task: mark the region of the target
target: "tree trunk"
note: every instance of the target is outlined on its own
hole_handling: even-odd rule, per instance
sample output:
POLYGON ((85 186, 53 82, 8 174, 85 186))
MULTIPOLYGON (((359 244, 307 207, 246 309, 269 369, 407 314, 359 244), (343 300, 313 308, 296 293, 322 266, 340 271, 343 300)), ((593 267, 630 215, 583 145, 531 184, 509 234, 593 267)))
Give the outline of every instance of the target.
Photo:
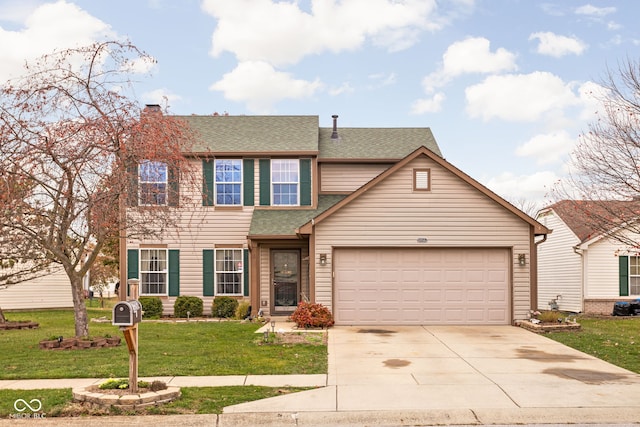
POLYGON ((88 317, 83 286, 83 281, 81 276, 73 275, 75 277, 70 277, 72 289, 72 296, 74 307, 75 337, 89 336, 89 326, 88 317))
POLYGON ((6 323, 6 318, 5 318, 2 310, 0 306, 0 323, 6 323))

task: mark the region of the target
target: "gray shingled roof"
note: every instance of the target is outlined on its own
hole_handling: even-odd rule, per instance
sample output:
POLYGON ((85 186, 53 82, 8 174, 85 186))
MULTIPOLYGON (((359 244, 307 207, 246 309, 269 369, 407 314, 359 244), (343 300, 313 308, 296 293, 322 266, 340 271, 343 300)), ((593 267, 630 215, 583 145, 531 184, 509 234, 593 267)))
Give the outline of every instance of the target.
POLYGON ((319 128, 319 159, 391 159, 400 160, 421 146, 424 146, 442 158, 440 150, 429 128, 337 128, 339 140, 331 140, 332 128, 319 128))
POLYGON ((215 153, 244 154, 274 152, 318 152, 318 116, 208 116, 195 115, 174 117, 185 120, 196 133, 197 141, 192 150, 195 153, 215 153))
POLYGON ((276 210, 272 209, 254 209, 249 235, 252 236, 290 236, 295 235, 295 230, 346 197, 345 195, 319 195, 318 209, 280 209, 276 210))

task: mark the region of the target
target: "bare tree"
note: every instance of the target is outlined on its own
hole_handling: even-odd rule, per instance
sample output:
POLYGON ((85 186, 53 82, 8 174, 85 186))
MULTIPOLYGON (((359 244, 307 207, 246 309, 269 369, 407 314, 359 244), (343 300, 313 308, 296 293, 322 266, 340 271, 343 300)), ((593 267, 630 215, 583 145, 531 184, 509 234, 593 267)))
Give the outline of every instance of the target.
MULTIPOLYGON (((75 332, 77 336, 89 335, 88 318, 84 299, 83 278, 93 265, 107 242, 119 237, 160 235, 177 220, 170 206, 141 207, 135 216, 122 221, 127 192, 137 174, 137 165, 144 161, 162 162, 167 165, 172 179, 196 179, 184 154, 192 138, 185 124, 156 110, 143 111, 130 94, 133 72, 153 59, 129 43, 109 41, 88 46, 53 52, 28 65, 24 77, 7 82, 0 90, 0 181, 6 190, 0 200, 0 233, 8 238, 0 241, 0 259, 59 264, 70 279, 75 316, 75 332), (10 246, 17 241, 21 246, 10 246)), ((138 197, 135 189, 130 196, 138 197)))
POLYGON ((609 69, 601 85, 606 90, 598 96, 603 109, 596 120, 589 125, 588 131, 582 134, 571 158, 571 173, 568 179, 556 188, 554 197, 556 200, 567 199, 572 201, 571 208, 574 214, 584 226, 600 234, 606 234, 626 245, 636 246, 640 244, 640 161, 640 62, 628 59, 614 72, 609 69))

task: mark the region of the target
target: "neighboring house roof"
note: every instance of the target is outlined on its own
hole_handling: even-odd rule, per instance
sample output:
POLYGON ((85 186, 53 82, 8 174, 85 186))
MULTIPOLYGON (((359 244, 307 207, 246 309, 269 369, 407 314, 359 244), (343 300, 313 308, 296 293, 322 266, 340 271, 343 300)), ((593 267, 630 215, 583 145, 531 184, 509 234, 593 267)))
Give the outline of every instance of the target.
POLYGON ((337 203, 346 197, 345 195, 320 195, 317 209, 255 209, 252 218, 249 234, 249 238, 270 237, 285 236, 289 238, 296 235, 296 229, 318 215, 337 203))
POLYGON ((442 155, 433 135, 429 128, 337 128, 338 140, 331 140, 332 128, 319 128, 319 161, 330 160, 356 159, 361 160, 401 160, 420 146, 424 146, 442 158, 442 155))
POLYGON ((192 116, 174 116, 187 122, 196 135, 196 141, 191 151, 195 154, 262 154, 295 153, 316 154, 318 150, 318 116, 208 116, 194 115, 192 116))
POLYGON ((537 221, 508 202, 460 170, 424 146, 419 148, 360 188, 318 215, 312 218, 299 228, 298 234, 311 234, 313 225, 322 221, 363 194, 419 156, 426 156, 448 170, 459 178, 479 191, 533 227, 534 235, 545 235, 551 233, 548 229, 537 221))
POLYGON ((622 201, 614 200, 604 201, 582 200, 562 200, 547 207, 541 210, 537 217, 539 217, 549 211, 553 210, 582 243, 586 242, 613 230, 622 224, 624 221, 636 219, 640 213, 640 201, 622 201))

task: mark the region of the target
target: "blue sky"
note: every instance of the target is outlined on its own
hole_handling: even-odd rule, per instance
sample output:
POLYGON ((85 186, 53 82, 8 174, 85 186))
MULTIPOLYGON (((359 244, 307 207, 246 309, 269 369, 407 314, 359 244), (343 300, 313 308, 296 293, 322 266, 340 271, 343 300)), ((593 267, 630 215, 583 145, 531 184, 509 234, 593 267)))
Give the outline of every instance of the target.
POLYGON ((140 77, 135 89, 141 103, 161 103, 165 96, 173 114, 247 114, 319 115, 321 126, 331 127, 331 114, 339 114, 339 127, 430 127, 446 159, 512 203, 526 200, 544 204, 552 184, 566 174, 568 155, 599 107, 592 94, 603 93, 599 85, 608 69, 616 70, 620 61, 637 60, 640 49, 640 1, 434 0, 102 0, 0 0, 0 82, 20 73, 24 61, 52 50, 107 39, 127 39, 158 60, 150 76, 140 77))

